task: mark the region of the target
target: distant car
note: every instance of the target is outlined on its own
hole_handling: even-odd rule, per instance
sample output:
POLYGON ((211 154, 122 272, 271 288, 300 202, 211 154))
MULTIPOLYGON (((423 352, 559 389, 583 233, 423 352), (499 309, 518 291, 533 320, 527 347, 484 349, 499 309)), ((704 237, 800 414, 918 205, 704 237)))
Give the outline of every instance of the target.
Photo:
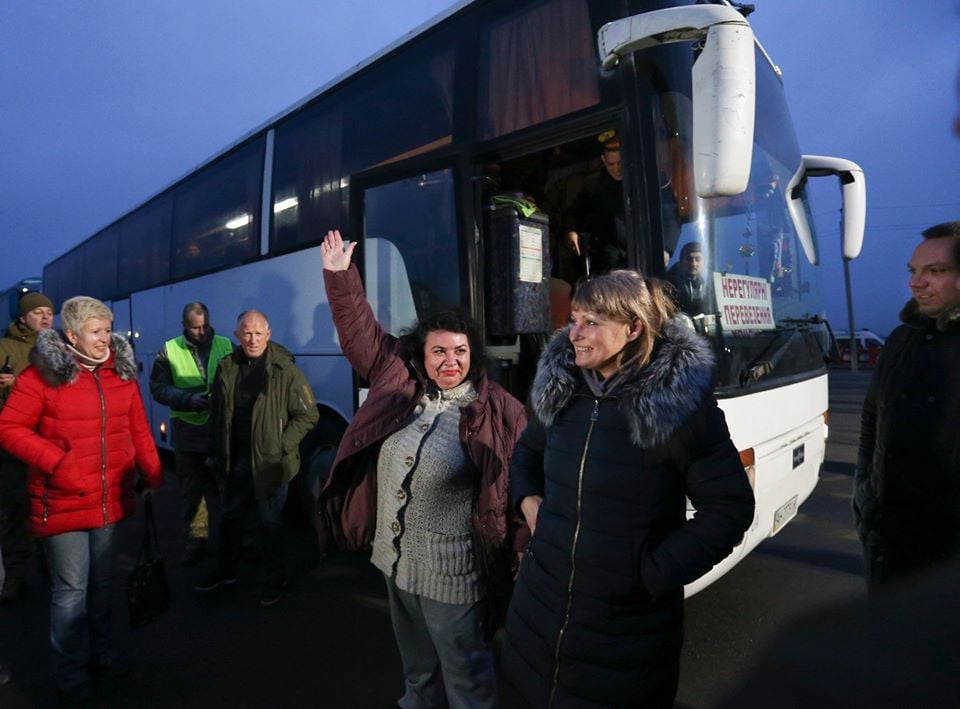
MULTIPOLYGON (((881 350, 886 339, 868 329, 861 329, 856 331, 857 352, 857 362, 862 365, 869 366, 875 366, 881 350)), ((835 330, 833 334, 840 354, 840 364, 850 364, 850 338, 847 330, 835 330)))

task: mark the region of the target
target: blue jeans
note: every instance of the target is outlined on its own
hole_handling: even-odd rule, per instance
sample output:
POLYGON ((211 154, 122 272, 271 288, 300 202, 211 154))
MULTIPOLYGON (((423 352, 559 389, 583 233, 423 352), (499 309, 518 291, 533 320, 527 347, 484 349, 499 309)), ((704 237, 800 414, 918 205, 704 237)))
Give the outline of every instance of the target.
POLYGON ((259 523, 258 534, 264 565, 269 578, 285 578, 283 547, 283 522, 282 515, 288 489, 288 484, 281 484, 272 495, 264 499, 256 499, 254 491, 251 460, 248 455, 238 457, 226 482, 223 495, 220 530, 220 542, 218 558, 221 571, 226 575, 235 576, 239 563, 242 549, 244 521, 249 510, 255 506, 259 523))
POLYGON ((117 545, 114 524, 93 530, 69 532, 45 538, 44 544, 50 572, 51 594, 50 619, 50 637, 53 653, 53 672, 57 685, 62 689, 72 688, 89 678, 88 671, 89 664, 101 664, 114 661, 111 624, 112 610, 112 590, 115 573, 117 545))
POLYGON ((405 679, 405 694, 397 703, 403 709, 431 709, 439 707, 462 708, 493 708, 497 706, 497 690, 493 654, 484 631, 488 603, 484 600, 469 604, 449 604, 435 601, 400 590, 390 578, 386 576, 391 620, 402 661, 405 679))

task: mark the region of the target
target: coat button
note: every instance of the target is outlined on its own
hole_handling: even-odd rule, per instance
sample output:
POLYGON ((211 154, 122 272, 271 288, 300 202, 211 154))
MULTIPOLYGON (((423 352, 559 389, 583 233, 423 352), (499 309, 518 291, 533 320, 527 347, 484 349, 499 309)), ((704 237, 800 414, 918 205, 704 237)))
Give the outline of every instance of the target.
POLYGON ((421 423, 423 424, 420 424, 419 429, 421 432, 426 432, 429 428, 429 424, 425 423, 421 423))
POLYGON ((406 496, 405 491, 401 489, 398 489, 396 493, 396 498, 399 500, 404 500, 406 496))
POLYGON ((400 525, 398 521, 393 521, 390 526, 391 530, 396 534, 400 532, 400 525))
POLYGON ((404 464, 408 467, 412 467, 414 460, 412 456, 406 456, 404 460, 404 464))
POLYGON ((354 447, 357 448, 361 447, 362 444, 360 440, 355 440, 354 443, 354 447))

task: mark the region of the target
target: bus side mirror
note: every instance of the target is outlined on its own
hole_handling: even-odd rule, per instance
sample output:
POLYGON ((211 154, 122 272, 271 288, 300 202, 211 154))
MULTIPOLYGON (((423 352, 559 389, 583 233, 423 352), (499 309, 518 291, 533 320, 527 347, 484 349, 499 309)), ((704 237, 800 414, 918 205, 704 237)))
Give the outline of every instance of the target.
POLYGON ((865 227, 866 202, 865 176, 862 168, 854 162, 840 158, 826 156, 804 155, 800 166, 787 185, 787 206, 797 234, 809 262, 816 265, 819 260, 804 196, 806 181, 810 177, 837 176, 841 185, 843 224, 842 245, 843 257, 848 260, 856 258, 861 251, 865 227))
POLYGON ((604 70, 614 68, 623 56, 646 48, 679 41, 699 41, 704 44, 692 68, 693 104, 693 157, 694 183, 698 195, 704 198, 739 195, 746 190, 752 162, 756 92, 754 35, 744 17, 732 7, 719 5, 692 5, 664 9, 640 14, 604 25, 598 32, 598 47, 604 70))

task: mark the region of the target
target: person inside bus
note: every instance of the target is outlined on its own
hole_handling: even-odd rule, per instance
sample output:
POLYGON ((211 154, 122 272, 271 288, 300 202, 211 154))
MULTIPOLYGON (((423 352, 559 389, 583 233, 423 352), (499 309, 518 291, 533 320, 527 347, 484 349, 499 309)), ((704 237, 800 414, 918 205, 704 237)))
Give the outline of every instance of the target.
POLYGON ((453 706, 494 707, 497 703, 494 661, 489 640, 490 618, 504 581, 509 585, 515 556, 509 548, 511 529, 507 515, 508 467, 514 444, 527 422, 523 405, 485 375, 482 342, 474 325, 454 312, 441 312, 422 319, 407 336, 394 338, 375 320, 355 266, 350 265, 356 242, 345 248, 339 231, 330 231, 321 246, 325 288, 343 352, 358 374, 369 383, 369 394, 343 435, 322 499, 339 546, 352 551, 372 545, 372 562, 385 576, 393 628, 404 670, 405 690, 397 705, 404 708, 453 706))
MULTIPOLYGON (((6 580, 0 587, 0 603, 13 603, 21 597, 26 587, 25 581, 29 565, 32 545, 27 530, 27 465, 0 448, 0 545, 6 561, 6 580)), ((34 346, 38 332, 52 328, 54 312, 53 304, 48 297, 37 291, 24 294, 19 303, 19 318, 8 326, 6 335, 0 342, 0 411, 10 395, 17 377, 29 365, 29 355, 34 346)))
POLYGON ((184 306, 182 314, 182 334, 165 342, 154 361, 150 376, 150 391, 154 400, 170 409, 176 472, 182 491, 182 518, 186 539, 183 564, 191 565, 208 551, 209 518, 219 499, 215 475, 206 463, 210 454, 209 395, 219 361, 234 350, 229 338, 217 335, 209 323, 209 311, 202 302, 191 302, 184 306))
POLYGON ((668 270, 666 275, 667 279, 673 287, 674 300, 679 310, 689 315, 697 315, 707 312, 709 305, 709 294, 708 285, 703 273, 704 262, 701 244, 695 240, 683 245, 677 262, 668 270))
POLYGON ((42 539, 50 574, 50 636, 53 652, 53 674, 61 698, 68 702, 88 701, 94 695, 90 677, 115 677, 126 673, 126 667, 118 662, 111 625, 119 523, 135 510, 134 487, 158 488, 163 482, 161 464, 150 432, 138 383, 138 368, 129 342, 111 331, 113 314, 101 301, 81 295, 65 301, 60 312, 63 333, 48 329, 38 333, 30 365, 22 373, 0 416, 0 445, 29 465, 27 484, 30 498, 29 531, 42 539))
POLYGON ((610 130, 599 135, 598 139, 602 145, 600 160, 603 169, 595 183, 584 191, 569 215, 570 222, 565 229, 566 244, 576 256, 584 258, 587 265, 587 275, 596 275, 627 266, 627 246, 621 162, 620 140, 616 131, 610 130))
POLYGON ((507 616, 501 663, 507 676, 531 706, 598 706, 671 707, 677 687, 683 628, 684 585, 700 577, 730 553, 754 519, 753 491, 711 389, 714 355, 705 341, 672 319, 676 310, 662 283, 632 270, 617 270, 581 283, 573 295, 571 323, 553 338, 542 355, 530 397, 535 415, 516 446, 510 470, 510 504, 522 513, 533 536, 522 561, 507 616), (697 510, 691 521, 686 518, 687 498, 697 510))

